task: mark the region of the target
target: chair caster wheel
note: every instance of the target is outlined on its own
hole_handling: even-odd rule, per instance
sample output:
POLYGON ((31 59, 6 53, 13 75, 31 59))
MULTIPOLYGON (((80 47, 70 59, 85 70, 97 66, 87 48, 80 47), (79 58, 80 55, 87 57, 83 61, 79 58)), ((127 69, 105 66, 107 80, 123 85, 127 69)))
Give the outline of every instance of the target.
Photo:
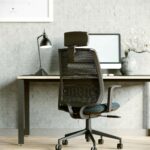
POLYGON ((97 150, 97 148, 95 147, 91 147, 91 150, 97 150))
POLYGON ((90 139, 86 139, 86 142, 90 142, 90 139))
POLYGON ((68 140, 63 140, 62 143, 62 145, 68 145, 68 140))
POLYGON ((102 139, 98 139, 98 144, 103 144, 104 142, 104 140, 102 139))
POLYGON ((62 146, 57 144, 55 147, 55 150, 61 150, 62 148, 62 146))
POLYGON ((119 143, 118 145, 117 143, 117 149, 123 149, 123 144, 119 143))
POLYGON ((86 142, 90 142, 90 137, 89 136, 85 136, 86 142))

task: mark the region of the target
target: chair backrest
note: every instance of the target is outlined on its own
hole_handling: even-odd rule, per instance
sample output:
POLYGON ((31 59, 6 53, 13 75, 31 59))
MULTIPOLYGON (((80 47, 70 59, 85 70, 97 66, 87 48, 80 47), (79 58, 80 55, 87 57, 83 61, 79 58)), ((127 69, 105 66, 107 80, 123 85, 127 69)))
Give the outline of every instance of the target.
POLYGON ((88 42, 88 33, 86 32, 82 32, 84 31, 80 32, 82 31, 75 31, 71 32, 68 32, 64 33, 64 45, 68 47, 77 46, 86 46, 88 42))
POLYGON ((100 68, 99 62, 95 51, 91 49, 85 48, 74 48, 70 47, 72 48, 59 49, 59 54, 60 74, 60 79, 59 100, 58 105, 59 109, 63 110, 68 105, 76 108, 85 106, 90 105, 94 105, 102 102, 103 98, 104 91, 104 87, 100 68), (72 51, 73 49, 73 59, 74 60, 70 61, 70 51, 72 51))

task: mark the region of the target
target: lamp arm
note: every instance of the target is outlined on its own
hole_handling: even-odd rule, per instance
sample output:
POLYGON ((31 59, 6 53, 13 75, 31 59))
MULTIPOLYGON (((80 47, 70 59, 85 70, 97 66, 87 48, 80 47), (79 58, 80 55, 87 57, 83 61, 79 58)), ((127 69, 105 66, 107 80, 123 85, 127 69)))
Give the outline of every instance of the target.
POLYGON ((41 61, 40 46, 39 45, 39 38, 43 36, 43 34, 37 37, 38 52, 39 56, 40 67, 39 65, 40 70, 42 68, 41 61))

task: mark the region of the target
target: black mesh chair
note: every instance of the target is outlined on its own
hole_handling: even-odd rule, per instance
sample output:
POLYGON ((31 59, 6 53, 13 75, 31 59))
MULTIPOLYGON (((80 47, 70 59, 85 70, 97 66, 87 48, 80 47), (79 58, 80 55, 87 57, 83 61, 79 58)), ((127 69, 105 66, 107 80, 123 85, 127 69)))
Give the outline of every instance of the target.
MULTIPOLYGON (((60 78, 59 99, 58 106, 59 110, 62 110, 68 112, 72 118, 79 119, 86 119, 86 128, 82 130, 67 134, 62 138, 58 140, 58 143, 55 148, 57 150, 61 150, 63 145, 68 145, 68 139, 82 135, 84 135, 87 142, 91 140, 93 142, 93 146, 90 150, 96 150, 96 143, 94 139, 93 134, 100 136, 100 138, 98 141, 99 144, 103 144, 103 136, 106 137, 117 139, 119 140, 117 147, 119 149, 123 148, 122 141, 120 137, 115 136, 98 131, 91 129, 91 118, 99 117, 102 113, 106 113, 115 110, 119 108, 119 103, 112 103, 112 93, 115 88, 120 86, 115 86, 109 87, 108 94, 108 99, 107 103, 102 104, 104 92, 104 87, 99 61, 96 54, 95 50, 86 48, 75 48, 75 46, 85 46, 88 40, 88 36, 86 32, 69 32, 65 34, 65 46, 68 46, 68 48, 61 49, 59 50, 60 72, 60 78)), ((109 117, 118 117, 116 116, 106 116, 109 117)))

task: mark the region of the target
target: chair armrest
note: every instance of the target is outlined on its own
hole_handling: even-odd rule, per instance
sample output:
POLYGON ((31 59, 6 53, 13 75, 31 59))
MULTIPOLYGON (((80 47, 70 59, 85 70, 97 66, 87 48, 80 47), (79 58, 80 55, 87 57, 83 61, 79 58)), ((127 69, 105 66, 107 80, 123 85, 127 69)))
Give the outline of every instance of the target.
MULTIPOLYGON (((82 107, 81 107, 79 112, 80 118, 84 119, 88 119, 89 117, 89 115, 85 115, 84 112, 85 108, 90 106, 87 105, 82 107)), ((70 114, 71 117, 74 118, 74 110, 73 112, 72 106, 68 105, 68 110, 70 114)))
POLYGON ((108 96, 107 103, 108 109, 107 107, 107 112, 110 112, 112 107, 112 95, 114 91, 114 89, 121 87, 121 85, 113 85, 109 87, 108 90, 108 96))
POLYGON ((74 113, 72 107, 73 106, 68 105, 66 106, 68 106, 68 110, 71 116, 72 118, 74 113))

